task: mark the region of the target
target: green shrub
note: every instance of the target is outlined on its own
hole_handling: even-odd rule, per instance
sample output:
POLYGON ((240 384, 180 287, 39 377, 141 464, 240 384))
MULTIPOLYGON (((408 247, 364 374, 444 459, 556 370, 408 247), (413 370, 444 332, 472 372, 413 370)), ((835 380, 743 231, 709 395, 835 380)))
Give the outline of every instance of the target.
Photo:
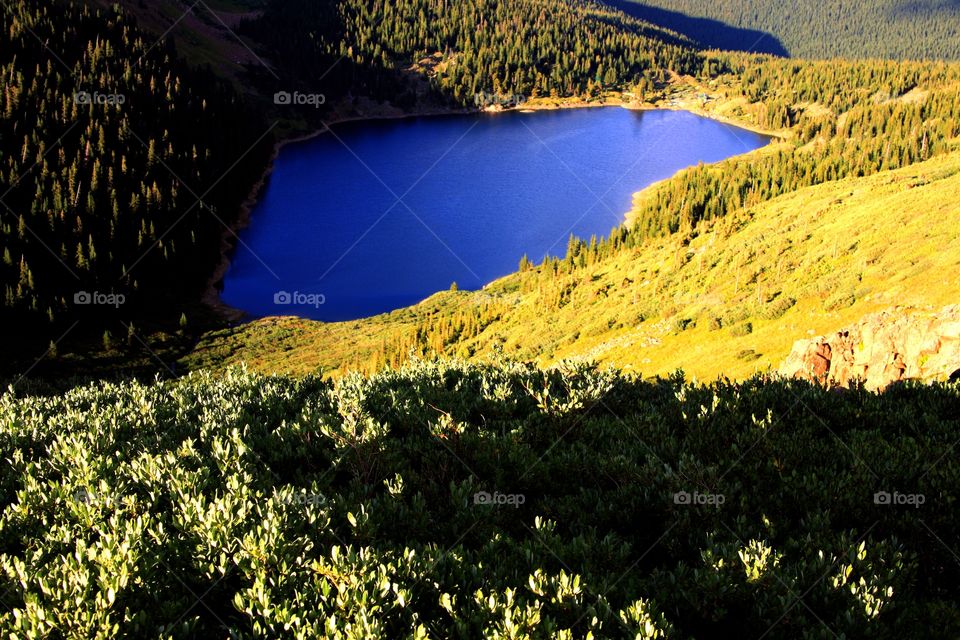
POLYGON ((737 325, 731 328, 731 335, 738 337, 742 337, 751 334, 753 331, 753 326, 751 322, 745 322, 745 323, 737 325))
POLYGON ((857 301, 853 291, 839 291, 826 298, 824 305, 825 310, 830 311, 835 311, 850 307, 857 301))
POLYGON ((791 308, 796 305, 796 299, 789 297, 779 297, 767 305, 762 312, 762 317, 768 320, 774 320, 781 317, 791 308))
POLYGON ((723 324, 730 326, 734 325, 747 319, 750 317, 750 312, 745 306, 734 306, 724 315, 723 324))
POLYGON ((944 544, 955 546, 960 516, 950 497, 960 484, 960 459, 942 454, 959 439, 960 387, 904 385, 878 396, 860 389, 827 390, 802 382, 758 378, 738 383, 688 384, 681 374, 650 382, 578 363, 545 370, 518 363, 415 362, 403 369, 340 379, 265 377, 237 369, 151 384, 103 382, 48 396, 0 395, 0 627, 3 637, 555 638, 826 637, 908 637, 921 619, 924 637, 958 637, 960 627, 955 604, 960 595, 955 560, 944 544), (878 504, 873 494, 886 491, 925 495, 924 505, 878 504), (800 593, 811 609, 794 605, 800 593))

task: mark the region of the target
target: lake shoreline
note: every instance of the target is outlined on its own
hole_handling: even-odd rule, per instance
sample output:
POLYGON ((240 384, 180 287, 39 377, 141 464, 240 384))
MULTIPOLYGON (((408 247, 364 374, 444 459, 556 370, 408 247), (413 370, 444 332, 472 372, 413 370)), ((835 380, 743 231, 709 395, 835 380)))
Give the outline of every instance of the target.
MULTIPOLYGON (((748 123, 715 114, 691 104, 664 104, 664 99, 651 103, 626 102, 619 96, 613 96, 601 101, 594 101, 543 99, 537 102, 526 102, 521 104, 482 109, 474 108, 428 108, 407 112, 382 112, 333 117, 323 122, 324 126, 308 133, 284 138, 275 143, 266 167, 242 203, 235 219, 221 235, 220 261, 208 280, 200 301, 217 316, 229 324, 248 322, 258 318, 227 304, 221 298, 223 282, 230 267, 234 253, 238 248, 239 233, 249 226, 254 208, 258 202, 275 167, 275 161, 285 146, 308 141, 327 133, 336 125, 352 122, 368 122, 444 116, 496 114, 515 112, 531 113, 569 109, 606 108, 618 107, 636 111, 654 111, 658 110, 683 111, 721 123, 770 137, 772 142, 783 136, 783 132, 773 132, 748 123)), ((635 192, 635 197, 655 185, 649 185, 635 192)), ((629 212, 625 212, 621 225, 629 222, 629 212)), ((749 153, 759 152, 762 148, 749 153)))

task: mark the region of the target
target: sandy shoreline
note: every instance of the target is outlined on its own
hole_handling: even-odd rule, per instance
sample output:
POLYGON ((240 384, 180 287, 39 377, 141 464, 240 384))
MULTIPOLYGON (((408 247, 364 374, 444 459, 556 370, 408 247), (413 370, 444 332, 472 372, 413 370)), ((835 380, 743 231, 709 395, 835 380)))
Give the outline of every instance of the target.
MULTIPOLYGON (((201 301, 217 315, 231 323, 241 322, 249 316, 246 312, 232 307, 223 302, 220 297, 223 280, 229 269, 233 252, 237 250, 238 234, 249 225, 252 213, 269 178, 273 173, 276 159, 285 145, 307 141, 326 133, 330 127, 341 123, 384 120, 393 120, 450 115, 493 114, 513 112, 533 112, 583 108, 618 107, 640 111, 662 110, 685 111, 726 124, 774 138, 780 137, 783 133, 768 131, 754 125, 718 115, 692 105, 624 102, 621 98, 614 98, 599 102, 570 101, 525 103, 511 107, 492 109, 426 109, 410 113, 389 112, 332 117, 323 123, 327 126, 306 134, 282 139, 276 143, 262 175, 253 186, 241 205, 235 221, 221 234, 220 261, 208 280, 201 301)), ((623 223, 630 221, 625 214, 623 223)), ((654 184, 636 192, 643 192, 654 184)))

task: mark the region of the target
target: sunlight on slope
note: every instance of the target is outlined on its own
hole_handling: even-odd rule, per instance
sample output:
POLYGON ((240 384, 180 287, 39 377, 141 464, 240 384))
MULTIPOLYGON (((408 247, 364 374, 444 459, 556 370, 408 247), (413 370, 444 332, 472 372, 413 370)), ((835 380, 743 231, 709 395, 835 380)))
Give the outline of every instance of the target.
POLYGON ((404 358, 414 344, 433 346, 419 350, 480 359, 500 350, 510 356, 550 364, 565 358, 587 358, 649 375, 666 374, 679 368, 703 380, 725 375, 736 379, 777 367, 796 339, 837 329, 873 311, 898 305, 939 307, 960 300, 960 153, 955 152, 905 169, 801 189, 721 221, 685 244, 679 235, 657 240, 566 273, 540 266, 493 282, 481 292, 442 292, 416 306, 366 320, 325 324, 290 318, 271 318, 208 335, 183 363, 190 367, 245 361, 258 370, 300 373, 322 369, 371 368, 404 358), (483 327, 474 337, 450 336, 464 317, 483 327))

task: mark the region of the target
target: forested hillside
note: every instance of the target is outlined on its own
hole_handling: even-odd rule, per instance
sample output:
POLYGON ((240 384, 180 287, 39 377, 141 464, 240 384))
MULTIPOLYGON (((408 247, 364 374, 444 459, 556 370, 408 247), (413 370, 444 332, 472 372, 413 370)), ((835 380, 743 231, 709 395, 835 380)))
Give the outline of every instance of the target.
MULTIPOLYGON (((222 237, 265 165, 272 140, 266 120, 211 70, 195 66, 226 54, 198 36, 206 24, 220 19, 177 5, 175 15, 191 28, 177 36, 191 54, 190 62, 180 59, 171 42, 162 19, 150 33, 134 25, 128 9, 153 24, 166 12, 126 2, 121 5, 65 0, 49 4, 14 3, 3 11, 3 74, 7 79, 0 106, 0 153, 4 174, 1 278, 4 320, 25 336, 19 344, 28 358, 74 327, 110 348, 126 335, 128 346, 140 347, 132 322, 175 326, 185 306, 197 301, 220 257, 222 237)), ((454 4, 410 0, 397 4, 273 2, 259 20, 237 26, 270 64, 247 65, 248 79, 263 96, 256 108, 263 108, 275 91, 313 90, 337 105, 358 96, 415 110, 424 90, 443 104, 477 107, 476 93, 583 97, 628 87, 651 88, 672 72, 699 72, 700 58, 676 36, 590 2, 513 4, 476 2, 454 4)), ((327 112, 326 105, 309 113, 270 106, 275 121, 314 120, 327 112)))
MULTIPOLYGON (((960 66, 941 63, 865 61, 808 62, 732 53, 698 53, 680 37, 593 2, 501 3, 482 0, 452 4, 438 0, 367 4, 347 0, 336 3, 272 2, 258 19, 247 19, 238 27, 270 63, 273 80, 263 64, 249 70, 266 97, 276 90, 321 91, 329 101, 310 117, 325 117, 333 106, 360 100, 384 100, 414 111, 427 96, 451 106, 480 106, 475 96, 592 98, 615 95, 667 104, 679 101, 708 114, 781 132, 781 141, 767 151, 708 167, 694 167, 644 193, 624 225, 605 239, 571 239, 565 260, 549 259, 536 268, 574 276, 585 264, 619 259, 667 236, 686 245, 706 226, 808 186, 895 169, 942 155, 955 147, 960 131, 960 66)), ((138 314, 177 322, 184 300, 196 300, 220 254, 221 235, 265 163, 269 124, 242 106, 232 90, 207 72, 187 66, 170 47, 134 27, 123 13, 66 1, 41 9, 22 3, 4 14, 8 78, 0 121, 6 184, 2 277, 5 315, 48 342, 81 317, 85 329, 113 348, 138 314), (122 305, 76 305, 75 294, 122 295, 122 305)), ((404 331, 388 332, 375 352, 381 365, 411 351, 457 353, 505 311, 493 306, 478 317, 435 319, 418 328, 413 344, 404 331)), ((366 366, 371 353, 365 350, 348 362, 366 366)), ((282 119, 302 116, 280 108, 271 114, 282 119)))
POLYGON ((740 96, 761 108, 753 110, 758 123, 773 129, 790 128, 794 132, 789 145, 772 154, 760 154, 724 161, 721 172, 702 166, 687 170, 661 185, 630 214, 634 226, 620 231, 626 244, 653 234, 678 231, 691 232, 700 221, 719 218, 733 211, 806 186, 850 176, 863 176, 924 160, 953 148, 960 136, 960 65, 881 62, 806 62, 767 58, 762 60, 735 54, 720 54, 706 63, 718 86, 726 86, 727 95, 740 96))
POLYGON ((856 1, 840 0, 798 0, 788 3, 772 0, 616 0, 611 3, 645 19, 679 31, 707 46, 753 51, 766 51, 762 34, 768 34, 767 42, 777 40, 791 57, 808 58, 846 57, 853 58, 930 59, 960 60, 960 4, 951 1, 879 0, 856 1), (728 30, 709 21, 752 31, 738 34, 739 43, 732 39, 728 30))
POLYGON ((243 31, 266 45, 280 76, 322 92, 333 102, 345 95, 389 99, 394 103, 412 107, 417 98, 412 87, 404 81, 404 72, 426 73, 436 91, 454 103, 475 107, 475 97, 479 92, 516 96, 593 96, 604 90, 652 87, 669 69, 678 73, 696 73, 700 68, 700 58, 684 39, 653 25, 636 20, 591 0, 556 1, 518 0, 514 2, 419 0, 319 3, 309 0, 273 0, 259 20, 245 23, 243 31))
POLYGON ((210 74, 187 66, 165 42, 132 26, 124 14, 74 1, 6 3, 1 16, 4 90, 0 96, 0 160, 3 170, 0 280, 4 326, 20 330, 28 343, 30 335, 56 337, 80 318, 89 318, 80 329, 124 335, 123 323, 145 316, 180 315, 171 304, 195 298, 219 257, 220 238, 265 162, 270 146, 267 126, 237 100, 231 89, 210 74))
POLYGON ((509 362, 479 366, 445 361, 331 383, 314 378, 267 378, 237 371, 149 385, 99 383, 52 396, 0 396, 0 512, 0 633, 13 637, 570 638, 950 638, 960 634, 957 549, 960 513, 954 503, 960 465, 948 452, 957 439, 960 391, 956 385, 905 386, 882 395, 758 379, 702 386, 674 377, 654 383, 578 365, 548 372, 509 362))

